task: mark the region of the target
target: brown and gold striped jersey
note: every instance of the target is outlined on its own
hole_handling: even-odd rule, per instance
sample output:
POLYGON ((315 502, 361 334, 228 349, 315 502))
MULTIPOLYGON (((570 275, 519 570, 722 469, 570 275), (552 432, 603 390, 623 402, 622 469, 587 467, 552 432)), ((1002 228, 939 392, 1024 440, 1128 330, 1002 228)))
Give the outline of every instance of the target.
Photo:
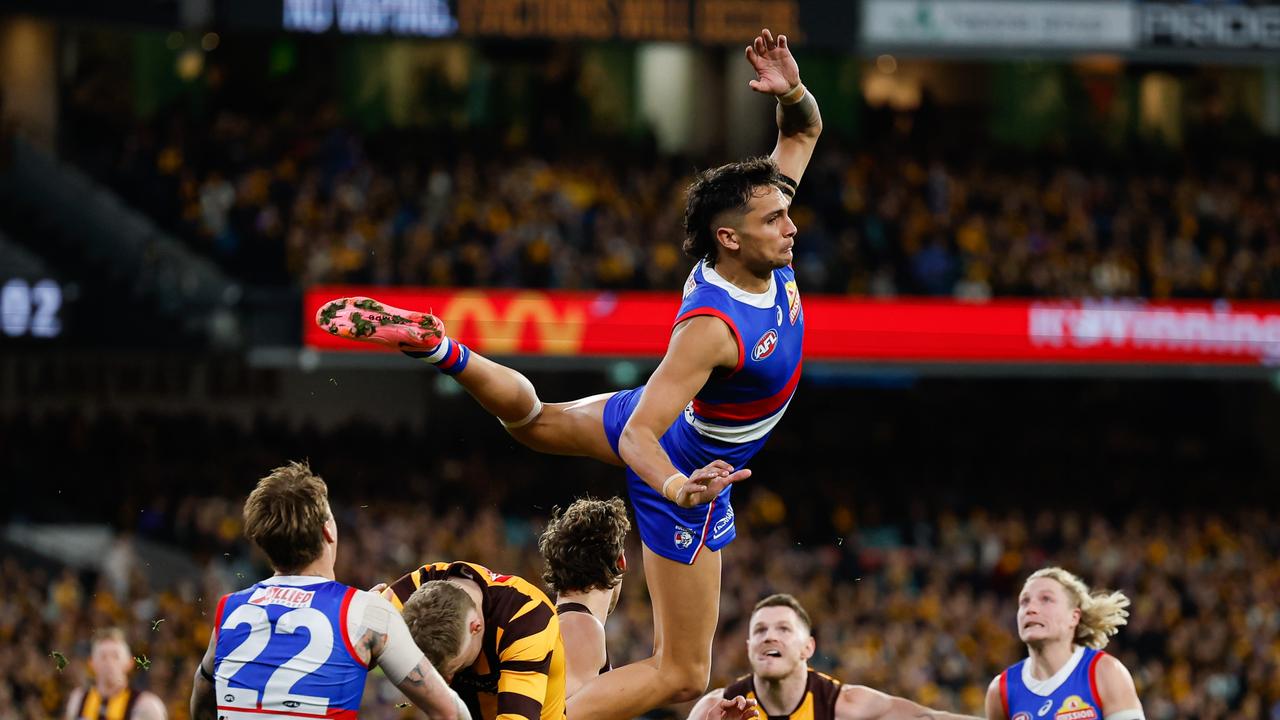
POLYGON ((390 585, 389 599, 398 610, 422 583, 456 577, 470 579, 480 586, 483 596, 481 611, 485 625, 482 652, 472 666, 456 674, 451 685, 466 702, 474 716, 486 720, 561 720, 565 715, 565 672, 564 651, 555 607, 540 589, 518 576, 498 574, 478 564, 466 562, 440 562, 425 565, 403 576, 390 585))
POLYGON ((89 720, 128 720, 139 694, 127 687, 114 695, 105 698, 94 686, 90 686, 81 698, 80 705, 74 717, 89 720))
MULTIPOLYGON (((763 707, 759 707, 760 716, 769 720, 834 720, 837 701, 843 684, 839 680, 809 668, 807 675, 807 683, 805 692, 798 706, 786 715, 771 715, 766 713, 763 707)), ((759 701, 755 693, 754 676, 749 674, 740 678, 725 688, 724 698, 732 698, 739 695, 759 701)))

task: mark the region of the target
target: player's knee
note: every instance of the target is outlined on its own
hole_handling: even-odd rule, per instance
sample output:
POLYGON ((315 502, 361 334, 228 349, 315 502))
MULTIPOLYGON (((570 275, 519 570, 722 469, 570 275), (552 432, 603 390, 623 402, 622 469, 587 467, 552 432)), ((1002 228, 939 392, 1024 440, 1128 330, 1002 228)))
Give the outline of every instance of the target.
POLYGON ((710 676, 710 660, 698 660, 666 665, 661 673, 665 693, 668 697, 670 703, 685 702, 696 700, 704 694, 709 684, 710 676))
POLYGON ((541 413, 524 425, 516 427, 504 424, 504 427, 512 438, 523 445, 537 452, 559 454, 563 453, 562 443, 558 442, 554 431, 548 428, 548 423, 540 422, 545 413, 541 413))

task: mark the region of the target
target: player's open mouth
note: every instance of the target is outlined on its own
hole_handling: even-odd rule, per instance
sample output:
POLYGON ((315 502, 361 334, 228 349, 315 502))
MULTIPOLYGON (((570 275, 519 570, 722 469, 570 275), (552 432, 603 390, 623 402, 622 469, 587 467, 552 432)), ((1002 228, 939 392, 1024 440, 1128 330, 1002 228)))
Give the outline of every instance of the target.
POLYGON ((763 653, 762 657, 777 658, 781 658, 782 656, 781 652, 777 650, 770 650, 763 653))

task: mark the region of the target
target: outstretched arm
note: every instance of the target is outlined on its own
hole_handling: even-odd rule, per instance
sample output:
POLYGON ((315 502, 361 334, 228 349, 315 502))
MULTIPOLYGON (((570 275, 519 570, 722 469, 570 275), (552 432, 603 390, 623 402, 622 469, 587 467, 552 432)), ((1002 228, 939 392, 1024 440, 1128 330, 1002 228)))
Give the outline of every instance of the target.
POLYGON ((739 346, 727 324, 716 317, 697 316, 683 322, 675 328, 666 354, 648 382, 636 409, 620 436, 618 449, 621 459, 648 485, 684 508, 710 502, 729 484, 750 476, 750 470, 736 470, 719 460, 685 478, 673 464, 659 441, 718 367, 735 367, 739 360, 739 346))
POLYGON ((837 700, 835 714, 836 720, 981 720, 974 717, 933 710, 906 699, 889 695, 865 686, 844 685, 837 700))
POLYGON ((822 122, 817 103, 812 94, 802 85, 797 63, 792 55, 785 35, 774 36, 765 28, 746 50, 746 57, 758 76, 749 83, 753 90, 776 97, 778 101, 776 116, 779 132, 777 143, 771 155, 782 174, 798 183, 802 178, 822 129, 822 122))

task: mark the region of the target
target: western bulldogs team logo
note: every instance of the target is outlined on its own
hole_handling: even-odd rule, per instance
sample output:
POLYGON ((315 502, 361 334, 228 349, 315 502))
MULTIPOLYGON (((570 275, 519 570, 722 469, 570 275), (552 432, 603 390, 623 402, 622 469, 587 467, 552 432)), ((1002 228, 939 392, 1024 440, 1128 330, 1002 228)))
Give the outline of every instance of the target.
POLYGON ((773 329, 768 329, 760 338, 756 343, 752 352, 752 357, 753 361, 760 361, 770 356, 778 345, 778 335, 777 331, 773 329))
POLYGON ((1013 716, 1011 720, 1032 720, 1031 715, 1026 712, 1019 712, 1013 716))
POLYGON ((785 287, 789 310, 789 319, 791 325, 795 325, 801 314, 801 306, 797 283, 793 280, 785 282, 785 287))
POLYGON ((688 549, 693 544, 694 538, 693 531, 689 528, 677 525, 675 528, 674 539, 674 543, 677 548, 681 550, 688 549))
POLYGON ((1055 714, 1055 720, 1096 720, 1100 717, 1094 708, 1077 695, 1074 695, 1067 698, 1055 714))

